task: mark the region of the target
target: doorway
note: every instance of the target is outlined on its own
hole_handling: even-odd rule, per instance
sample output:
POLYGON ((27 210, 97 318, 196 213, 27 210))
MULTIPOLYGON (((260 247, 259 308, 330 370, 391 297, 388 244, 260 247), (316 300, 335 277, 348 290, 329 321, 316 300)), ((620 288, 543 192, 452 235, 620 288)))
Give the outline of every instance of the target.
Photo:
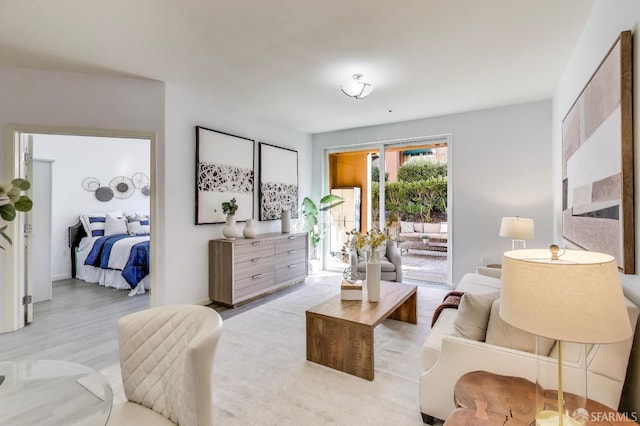
MULTIPOLYGON (((94 179, 88 189, 93 189, 94 180, 108 186, 111 179, 139 172, 148 176, 149 184, 144 204, 151 215, 155 213, 154 202, 156 173, 154 164, 155 152, 155 133, 149 132, 103 130, 97 129, 47 128, 36 126, 14 126, 9 129, 13 138, 14 175, 25 177, 30 180, 37 178, 33 169, 34 160, 44 160, 51 163, 50 217, 51 231, 46 231, 39 216, 38 200, 34 199, 33 211, 23 215, 13 228, 12 270, 7 272, 11 279, 7 280, 5 294, 10 295, 10 300, 6 305, 6 329, 0 332, 14 331, 29 323, 33 318, 33 304, 28 302, 36 287, 41 297, 47 294, 52 282, 71 277, 71 252, 68 242, 68 227, 77 223, 80 213, 117 210, 118 206, 102 203, 87 189, 86 178, 94 179), (37 249, 37 255, 49 257, 50 272, 48 277, 38 276, 34 268, 36 264, 34 255, 37 249), (47 256, 47 243, 36 249, 34 243, 41 239, 43 233, 50 233, 47 256), (33 141, 35 146, 26 155, 21 148, 26 140, 33 141), (143 158, 142 165, 134 159, 136 155, 143 158), (36 279, 44 282, 36 284, 36 279)), ((46 203, 46 197, 32 185, 29 196, 37 197, 46 203)), ((151 238, 150 249, 153 259, 154 245, 151 238)), ((155 283, 151 276, 151 289, 155 283)))
MULTIPOLYGON (((359 188, 362 195, 360 216, 362 220, 359 231, 364 232, 374 227, 384 229, 401 250, 403 267, 403 281, 408 282, 439 284, 450 284, 451 268, 451 242, 447 236, 451 233, 452 227, 448 219, 451 210, 450 177, 450 159, 449 153, 451 135, 437 137, 369 144, 327 151, 327 164, 329 180, 329 189, 349 187, 359 188), (411 234, 412 241, 410 245, 399 236, 410 225, 415 228, 415 234, 411 234), (423 239, 429 231, 436 227, 439 238, 423 239), (430 173, 440 174, 440 179, 430 173), (424 175, 414 176, 417 172, 424 175)), ((348 266, 344 252, 340 253, 333 247, 327 253, 326 269, 341 271, 348 266)))

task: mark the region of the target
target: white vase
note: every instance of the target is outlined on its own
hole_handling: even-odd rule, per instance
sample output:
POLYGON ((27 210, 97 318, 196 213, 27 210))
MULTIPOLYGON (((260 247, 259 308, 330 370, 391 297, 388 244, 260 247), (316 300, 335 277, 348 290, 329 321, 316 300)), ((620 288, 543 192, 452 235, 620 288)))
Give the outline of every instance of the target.
POLYGON ((226 217, 226 225, 223 227, 222 232, 224 237, 231 240, 235 239, 241 234, 236 225, 235 215, 228 214, 226 217))
POLYGON ((370 257, 366 264, 366 279, 368 298, 369 302, 378 302, 380 294, 381 267, 380 262, 379 251, 372 249, 370 257))
POLYGON ((255 238, 256 234, 256 228, 255 230, 253 219, 247 219, 243 231, 243 236, 248 239, 251 239, 255 238))
POLYGON ((291 217, 290 210, 283 210, 281 213, 281 232, 284 233, 290 233, 290 225, 291 217))

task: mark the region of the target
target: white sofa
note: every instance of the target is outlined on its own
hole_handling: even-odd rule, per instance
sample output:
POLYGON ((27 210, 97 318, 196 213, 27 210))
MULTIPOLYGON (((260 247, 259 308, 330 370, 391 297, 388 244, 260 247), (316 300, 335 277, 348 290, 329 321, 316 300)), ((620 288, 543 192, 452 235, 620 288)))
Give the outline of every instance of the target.
MULTIPOLYGON (((425 422, 433 423, 434 419, 446 419, 455 408, 453 397, 455 383, 463 374, 473 371, 482 370, 504 375, 523 377, 534 382, 536 381, 536 363, 535 354, 454 336, 454 323, 458 310, 449 308, 442 311, 425 341, 422 350, 422 372, 419 379, 420 407, 425 422)), ((617 410, 625 378, 633 337, 628 339, 619 343, 587 347, 587 365, 588 397, 617 410)), ((564 342, 563 347, 564 385, 567 392, 579 393, 580 374, 582 370, 578 364, 580 345, 564 342)), ((479 271, 492 273, 494 277, 476 273, 465 274, 455 291, 478 294, 498 292, 501 286, 500 278, 495 277, 497 270, 479 271)), ((546 377, 557 377, 557 349, 555 344, 548 357, 542 357, 541 370, 546 377)), ((634 332, 639 310, 631 302, 627 301, 630 322, 634 332)))

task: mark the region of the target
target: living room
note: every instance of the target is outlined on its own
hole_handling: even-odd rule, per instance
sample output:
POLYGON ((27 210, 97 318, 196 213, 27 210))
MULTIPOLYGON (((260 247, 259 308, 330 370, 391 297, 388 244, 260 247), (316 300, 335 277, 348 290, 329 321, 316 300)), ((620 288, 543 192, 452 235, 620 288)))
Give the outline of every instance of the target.
MULTIPOLYGON (((0 125, 4 128, 15 123, 54 127, 124 129, 155 132, 157 139, 153 148, 152 173, 154 177, 152 214, 155 251, 152 305, 209 303, 206 242, 213 238, 220 238, 222 225, 198 226, 193 225, 194 185, 194 126, 199 125, 297 149, 300 175, 299 192, 316 198, 327 190, 320 177, 325 176, 325 149, 362 142, 378 142, 422 136, 452 134, 449 159, 453 198, 449 219, 454 225, 450 234, 451 280, 456 284, 486 258, 499 258, 510 242, 497 236, 501 217, 511 215, 535 218, 537 236, 527 244, 531 247, 543 247, 553 242, 563 245, 561 225, 561 122, 579 93, 621 31, 636 30, 640 21, 640 4, 632 0, 614 2, 603 0, 594 3, 574 48, 567 52, 564 71, 549 95, 538 99, 516 100, 510 105, 481 109, 470 107, 469 111, 373 126, 315 133, 302 131, 229 105, 195 89, 155 80, 152 72, 147 79, 90 73, 93 69, 87 65, 83 72, 66 70, 62 67, 52 70, 42 69, 26 59, 12 64, 6 55, 0 70, 0 125)), ((637 340, 632 355, 624 401, 627 410, 640 410, 640 357, 637 340)), ((620 274, 625 293, 635 304, 640 304, 639 274, 620 274)), ((15 320, 2 305, 0 331, 10 330, 15 320)), ((7 300, 10 277, 3 273, 0 277, 0 299, 7 300)), ((278 221, 260 223, 260 232, 276 232, 281 228, 278 221)), ((0 163, 2 182, 14 175, 8 160, 0 163)), ((0 158, 13 157, 8 140, 0 148, 0 158)), ((638 48, 634 46, 634 77, 639 75, 638 48)), ((0 251, 2 265, 10 264, 10 254, 0 251)), ((546 66, 533 58, 530 67, 542 69, 546 66)), ((2 13, 2 21, 18 20, 16 16, 2 13)), ((638 85, 634 85, 634 98, 638 97, 638 85)), ((4 31, 9 32, 10 25, 3 25, 4 31)))

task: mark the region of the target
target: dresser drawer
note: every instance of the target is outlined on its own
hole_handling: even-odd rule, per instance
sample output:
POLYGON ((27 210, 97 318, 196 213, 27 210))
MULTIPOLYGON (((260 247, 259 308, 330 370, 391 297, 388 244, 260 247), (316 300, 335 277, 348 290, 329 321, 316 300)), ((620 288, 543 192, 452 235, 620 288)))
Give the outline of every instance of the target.
POLYGON ((276 254, 284 253, 293 250, 297 250, 306 249, 306 241, 305 234, 296 234, 277 240, 276 245, 276 254))
POLYGON ((262 241, 258 240, 250 243, 234 244, 234 263, 238 263, 272 256, 275 254, 275 241, 262 241))
POLYGON ((275 265, 275 259, 272 255, 271 257, 257 258, 247 261, 238 263, 234 263, 234 277, 236 280, 268 272, 272 272, 276 266, 275 265))
POLYGON ((292 250, 275 256, 275 268, 278 269, 288 267, 295 264, 300 263, 305 263, 307 255, 307 250, 292 250))
POLYGON ((276 270, 276 282, 281 283, 290 282, 299 279, 301 280, 305 278, 306 274, 306 262, 302 262, 296 264, 290 265, 286 267, 280 268, 276 270))
POLYGON ((273 287, 275 283, 275 274, 273 270, 269 272, 258 274, 241 279, 235 281, 234 289, 235 289, 234 299, 239 300, 253 296, 253 295, 261 293, 273 287))

